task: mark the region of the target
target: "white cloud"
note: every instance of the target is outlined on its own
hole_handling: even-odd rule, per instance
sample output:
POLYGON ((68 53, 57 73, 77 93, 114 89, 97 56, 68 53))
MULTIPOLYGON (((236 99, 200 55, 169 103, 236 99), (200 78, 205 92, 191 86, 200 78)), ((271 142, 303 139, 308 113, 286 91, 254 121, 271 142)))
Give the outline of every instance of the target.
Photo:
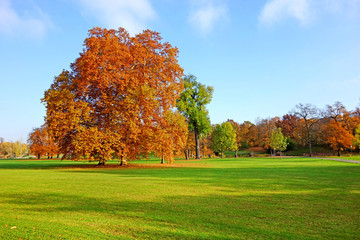
POLYGON ((267 25, 271 25, 284 20, 291 18, 295 19, 302 24, 308 24, 319 15, 324 14, 339 14, 352 17, 358 17, 360 10, 360 0, 268 0, 265 5, 260 14, 259 19, 260 23, 267 25))
POLYGON ((309 0, 268 0, 261 13, 259 18, 261 23, 270 25, 288 18, 294 18, 300 22, 300 23, 305 24, 309 21, 311 16, 309 0))
POLYGON ((120 27, 124 27, 130 34, 135 34, 140 32, 146 28, 146 22, 156 18, 156 14, 151 5, 149 0, 80 0, 81 5, 84 7, 84 11, 85 15, 89 15, 94 17, 97 19, 108 28, 112 28, 116 29, 120 27))
POLYGON ((222 20, 227 19, 227 8, 225 4, 221 2, 216 4, 214 1, 208 0, 200 0, 202 1, 192 2, 193 8, 190 15, 188 20, 193 26, 199 30, 202 35, 206 35, 212 31, 216 23, 222 20))
POLYGON ((20 15, 16 10, 12 8, 10 0, 0 0, 0 34, 11 35, 30 36, 36 38, 43 38, 46 32, 52 25, 51 21, 48 16, 41 11, 41 9, 34 5, 29 9, 26 10, 27 14, 24 16, 20 15))

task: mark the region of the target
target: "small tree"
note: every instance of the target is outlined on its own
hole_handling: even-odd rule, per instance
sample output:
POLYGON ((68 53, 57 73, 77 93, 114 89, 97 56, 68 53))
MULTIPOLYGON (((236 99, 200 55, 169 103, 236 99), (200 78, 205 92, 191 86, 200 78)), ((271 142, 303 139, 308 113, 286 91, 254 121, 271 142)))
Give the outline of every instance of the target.
POLYGON ((360 148, 360 123, 355 130, 355 134, 354 145, 360 148))
POLYGON ((281 130, 281 128, 279 128, 275 130, 273 128, 271 131, 269 143, 269 145, 274 151, 274 155, 276 152, 276 150, 283 151, 285 151, 288 144, 287 140, 286 139, 282 133, 281 130))
POLYGON ((223 122, 221 125, 219 124, 216 125, 213 131, 212 142, 211 147, 210 147, 212 151, 221 153, 221 157, 223 158, 223 155, 225 151, 231 151, 236 149, 237 148, 236 139, 236 134, 234 129, 231 123, 229 122, 223 122))

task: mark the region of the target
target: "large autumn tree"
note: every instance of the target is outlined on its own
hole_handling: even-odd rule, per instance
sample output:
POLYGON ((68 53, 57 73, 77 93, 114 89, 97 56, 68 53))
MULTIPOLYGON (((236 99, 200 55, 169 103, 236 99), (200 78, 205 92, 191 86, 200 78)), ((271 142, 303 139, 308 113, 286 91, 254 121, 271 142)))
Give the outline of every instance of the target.
POLYGON ((197 78, 193 75, 188 75, 183 78, 184 90, 181 94, 181 96, 177 103, 178 110, 184 115, 188 122, 190 132, 194 132, 195 136, 195 145, 196 159, 200 159, 200 138, 208 135, 211 131, 211 126, 210 119, 208 115, 208 110, 206 109, 206 105, 209 104, 212 98, 213 88, 197 82, 197 78))
POLYGON ((59 144, 63 153, 68 157, 76 159, 81 157, 98 160, 100 164, 105 164, 107 160, 116 157, 120 158, 123 165, 127 159, 138 159, 142 154, 147 154, 156 145, 160 155, 172 158, 171 151, 182 147, 183 139, 177 135, 181 133, 185 125, 183 119, 179 118, 173 110, 183 88, 182 78, 183 72, 177 61, 178 49, 173 47, 167 42, 163 43, 159 33, 147 30, 133 37, 122 27, 117 30, 111 29, 94 28, 89 31, 89 37, 85 39, 83 51, 71 66, 71 71, 64 71, 55 78, 54 82, 46 92, 43 100, 47 109, 46 121, 50 134, 59 144), (171 138, 171 142, 164 141, 171 138))

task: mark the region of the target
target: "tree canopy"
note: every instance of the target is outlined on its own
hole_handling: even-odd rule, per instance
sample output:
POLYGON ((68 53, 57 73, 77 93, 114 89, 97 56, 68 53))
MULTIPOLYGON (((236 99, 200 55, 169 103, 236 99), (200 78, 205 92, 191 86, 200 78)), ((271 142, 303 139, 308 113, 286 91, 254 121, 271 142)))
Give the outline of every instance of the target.
POLYGON ((221 124, 217 124, 214 129, 212 135, 212 142, 211 147, 212 151, 216 152, 221 153, 222 158, 225 151, 232 151, 237 149, 236 138, 236 133, 231 123, 229 122, 224 122, 221 124))
POLYGON ((287 147, 288 143, 286 139, 282 133, 281 128, 277 128, 276 130, 272 129, 271 131, 269 143, 269 146, 276 151, 277 150, 281 151, 285 151, 287 147))
POLYGON ((81 157, 98 160, 100 164, 104 164, 108 160, 115 157, 120 158, 123 164, 128 159, 136 159, 141 156, 148 154, 155 146, 166 146, 166 151, 159 147, 154 149, 161 155, 167 155, 167 160, 172 161, 174 150, 179 150, 185 140, 177 134, 182 134, 188 130, 184 120, 173 110, 183 88, 182 76, 183 70, 178 63, 178 49, 171 46, 168 42, 163 43, 159 33, 147 30, 132 38, 123 27, 116 30, 110 29, 94 28, 89 31, 89 37, 85 39, 83 51, 71 66, 71 71, 63 71, 45 93, 43 100, 47 110, 46 121, 49 133, 59 145, 63 153, 68 157, 76 159, 81 157), (173 141, 164 141, 165 138, 173 141))

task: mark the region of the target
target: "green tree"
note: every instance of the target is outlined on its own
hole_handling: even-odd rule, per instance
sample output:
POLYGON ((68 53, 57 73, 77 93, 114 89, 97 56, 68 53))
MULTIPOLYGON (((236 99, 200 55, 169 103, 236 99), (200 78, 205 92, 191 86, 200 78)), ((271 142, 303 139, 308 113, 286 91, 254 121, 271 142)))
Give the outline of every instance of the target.
POLYGON ((211 131, 211 126, 210 119, 208 115, 208 110, 206 109, 206 105, 209 104, 212 98, 213 88, 200 83, 196 81, 196 77, 192 75, 188 75, 183 78, 184 90, 181 94, 180 98, 177 102, 177 107, 180 112, 184 115, 188 122, 190 132, 194 132, 195 136, 196 155, 196 159, 200 159, 200 138, 208 135, 211 131))
POLYGON ((232 151, 237 149, 236 138, 236 133, 231 123, 229 122, 224 122, 221 124, 217 124, 214 129, 213 132, 211 148, 212 151, 221 153, 222 158, 224 153, 226 151, 232 151))
POLYGON ((357 128, 355 130, 355 136, 354 145, 358 147, 360 147, 360 123, 357 128))
POLYGON ((276 151, 276 150, 283 151, 285 151, 287 147, 288 143, 287 139, 284 136, 281 131, 281 128, 279 128, 275 130, 273 129, 271 130, 269 146, 274 150, 274 154, 276 151))

